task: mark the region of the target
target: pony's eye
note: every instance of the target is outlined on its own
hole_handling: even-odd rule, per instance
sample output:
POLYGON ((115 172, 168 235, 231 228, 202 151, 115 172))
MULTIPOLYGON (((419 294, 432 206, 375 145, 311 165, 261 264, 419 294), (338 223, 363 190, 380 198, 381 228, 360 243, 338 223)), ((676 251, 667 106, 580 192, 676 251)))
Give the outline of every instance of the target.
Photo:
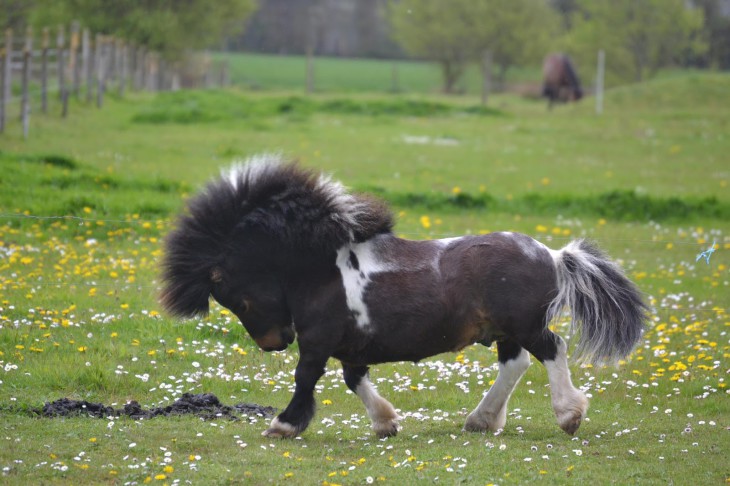
POLYGON ((248 312, 250 308, 250 301, 246 299, 243 299, 241 308, 241 312, 244 313, 248 312))

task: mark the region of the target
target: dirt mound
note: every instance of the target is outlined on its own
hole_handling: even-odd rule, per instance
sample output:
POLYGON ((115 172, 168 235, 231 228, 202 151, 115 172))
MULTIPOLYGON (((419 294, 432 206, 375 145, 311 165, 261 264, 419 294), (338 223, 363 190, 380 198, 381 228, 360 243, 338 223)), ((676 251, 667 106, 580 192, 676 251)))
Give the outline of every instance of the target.
POLYGON ((35 412, 42 416, 49 417, 84 416, 99 418, 126 416, 135 419, 145 419, 162 416, 192 414, 208 420, 224 418, 235 420, 260 417, 267 418, 272 418, 277 410, 273 407, 247 403, 236 404, 231 406, 222 404, 216 395, 208 393, 200 394, 185 393, 171 405, 146 409, 141 406, 137 401, 132 401, 117 409, 103 404, 64 398, 52 402, 48 402, 40 409, 35 412))

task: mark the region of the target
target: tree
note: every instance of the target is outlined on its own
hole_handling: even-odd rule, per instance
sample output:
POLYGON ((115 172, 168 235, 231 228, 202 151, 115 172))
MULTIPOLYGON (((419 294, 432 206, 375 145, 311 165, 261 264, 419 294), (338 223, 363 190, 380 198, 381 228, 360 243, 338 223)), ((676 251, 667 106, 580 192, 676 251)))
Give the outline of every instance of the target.
POLYGON ((478 21, 478 28, 475 34, 475 47, 479 54, 488 50, 494 63, 498 68, 496 78, 499 84, 503 84, 508 70, 512 66, 538 63, 550 50, 549 46, 558 32, 559 19, 555 11, 542 0, 512 0, 505 2, 497 0, 475 2, 474 15, 478 21))
POLYGON ((446 2, 439 0, 403 0, 390 5, 389 15, 395 38, 410 54, 435 61, 440 65, 443 79, 443 91, 449 93, 453 92, 456 84, 462 75, 469 60, 473 58, 473 19, 471 15, 472 7, 479 0, 453 0, 446 2))
POLYGON ((573 20, 573 29, 568 34, 567 46, 586 65, 592 65, 597 51, 602 48, 606 53, 608 79, 614 83, 629 80, 640 81, 653 74, 660 68, 676 61, 688 52, 701 52, 707 49, 701 35, 703 20, 702 10, 687 7, 685 0, 614 0, 610 2, 596 2, 592 0, 579 0, 580 14, 573 20))
MULTIPOLYGON (((714 67, 722 69, 730 69, 730 17, 727 11, 723 12, 723 6, 720 0, 694 0, 695 4, 704 11, 704 29, 707 34, 709 47, 707 51, 704 55, 698 56, 696 64, 705 67, 714 67)), ((727 1, 725 5, 727 9, 727 1)))
POLYGON ((444 91, 451 92, 469 62, 481 61, 486 51, 490 52, 492 61, 499 67, 498 79, 502 81, 509 67, 533 61, 545 55, 545 48, 550 39, 550 35, 558 25, 556 13, 542 0, 454 0, 402 0, 391 5, 390 18, 396 39, 412 55, 436 61, 440 64, 444 81, 444 91))
POLYGON ((248 17, 256 7, 255 0, 218 0, 211 2, 203 0, 37 0, 35 24, 65 23, 74 20, 78 20, 93 31, 109 35, 117 35, 163 53, 168 57, 175 57, 181 54, 184 50, 208 47, 219 41, 226 35, 234 31, 242 30, 248 17))
POLYGON ((33 7, 33 3, 28 0, 5 0, 0 3, 0 28, 3 33, 8 28, 19 31, 27 25, 27 20, 28 13, 33 7))

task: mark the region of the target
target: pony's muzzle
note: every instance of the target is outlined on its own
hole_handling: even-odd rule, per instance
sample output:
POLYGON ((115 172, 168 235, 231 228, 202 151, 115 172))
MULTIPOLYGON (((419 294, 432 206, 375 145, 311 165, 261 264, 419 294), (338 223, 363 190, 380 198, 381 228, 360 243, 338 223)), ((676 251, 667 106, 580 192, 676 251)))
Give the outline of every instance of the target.
POLYGON ((272 329, 262 336, 253 339, 262 350, 269 352, 272 351, 281 351, 287 348, 295 339, 295 333, 293 327, 288 327, 286 328, 278 328, 272 329))

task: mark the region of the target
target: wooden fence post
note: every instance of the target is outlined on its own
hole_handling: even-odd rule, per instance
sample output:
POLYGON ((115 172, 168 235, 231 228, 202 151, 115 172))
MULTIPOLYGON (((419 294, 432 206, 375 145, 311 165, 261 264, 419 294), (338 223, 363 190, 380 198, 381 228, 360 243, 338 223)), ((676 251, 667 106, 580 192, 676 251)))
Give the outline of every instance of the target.
POLYGON ((230 74, 229 63, 226 59, 220 62, 220 88, 224 88, 230 85, 230 74))
POLYGON ((143 46, 138 49, 139 54, 138 61, 139 61, 138 72, 138 85, 139 89, 143 91, 147 89, 147 65, 149 61, 147 58, 148 56, 147 52, 143 46))
POLYGON ((49 39, 49 28, 44 28, 42 32, 41 51, 41 64, 40 71, 41 93, 41 113, 47 113, 48 75, 48 61, 49 39))
POLYGON ((91 53, 91 41, 89 29, 84 29, 82 35, 82 69, 85 80, 86 98, 86 103, 90 103, 93 96, 93 59, 91 53))
POLYGON ((68 63, 69 69, 69 73, 71 77, 72 89, 74 95, 78 97, 80 90, 80 81, 81 75, 79 58, 80 36, 79 32, 80 28, 78 21, 73 21, 71 27, 69 45, 69 58, 68 63))
POLYGON ((0 81, 2 88, 0 91, 0 132, 4 132, 7 119, 11 94, 12 70, 12 47, 13 37, 11 28, 5 31, 5 44, 3 49, 2 70, 2 77, 0 81))
POLYGON ((596 94, 595 108, 596 114, 601 115, 603 112, 604 79, 605 63, 605 52, 601 49, 598 53, 597 67, 596 84, 596 94))
POLYGON ((30 106, 29 89, 31 68, 32 50, 32 31, 30 27, 28 27, 26 33, 24 48, 22 52, 22 89, 20 113, 20 119, 22 126, 24 139, 28 137, 30 110, 30 106))
POLYGON ((129 51, 126 42, 120 40, 119 43, 119 49, 118 49, 120 58, 119 61, 119 71, 118 82, 119 96, 122 97, 124 96, 126 85, 128 81, 128 63, 129 51))
POLYGON ((4 133, 5 119, 5 105, 6 105, 4 97, 4 77, 6 50, 3 46, 0 50, 0 133, 4 133))
POLYGON ((488 49, 483 52, 482 63, 482 90, 481 101, 483 106, 486 106, 489 94, 491 90, 491 84, 492 56, 492 51, 488 49))
POLYGON ((181 89, 180 69, 180 63, 176 62, 172 68, 171 79, 171 85, 170 89, 173 91, 177 91, 181 89))
POLYGON ((66 90, 66 85, 64 59, 65 35, 63 26, 59 24, 56 43, 57 45, 57 64, 59 91, 59 97, 62 101, 66 90))
POLYGON ((209 53, 206 51, 204 55, 203 68, 203 88, 208 89, 211 87, 212 83, 211 61, 209 53))
POLYGON ((391 92, 396 93, 400 91, 399 80, 399 69, 398 62, 394 61, 392 65, 391 72, 391 92))
POLYGON ((96 34, 95 51, 96 88, 97 100, 96 104, 99 109, 103 106, 103 99, 105 86, 104 85, 104 70, 105 66, 104 51, 104 37, 100 34, 96 34))
POLYGON ((4 74, 3 95, 6 103, 9 103, 12 96, 12 57, 13 35, 12 29, 7 29, 5 33, 5 44, 6 54, 4 62, 5 66, 4 74))
POLYGON ((110 37, 112 36, 106 38, 106 56, 105 85, 107 81, 110 85, 117 77, 117 51, 116 47, 117 41, 116 37, 110 37))

